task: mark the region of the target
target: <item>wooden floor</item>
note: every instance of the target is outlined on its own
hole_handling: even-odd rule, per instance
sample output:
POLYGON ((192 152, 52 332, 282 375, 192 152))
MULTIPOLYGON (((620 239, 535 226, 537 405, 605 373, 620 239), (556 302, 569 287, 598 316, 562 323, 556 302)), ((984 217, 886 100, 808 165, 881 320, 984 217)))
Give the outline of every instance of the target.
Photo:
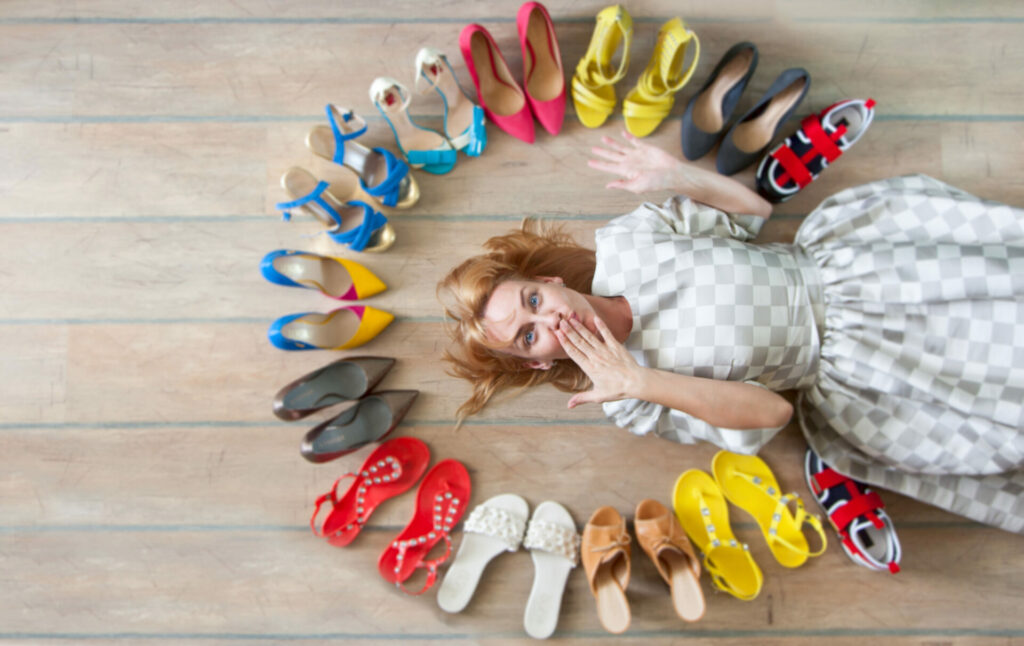
MULTIPOLYGON (((274 211, 282 170, 313 162, 302 141, 328 101, 351 106, 369 118, 369 140, 388 146, 389 132, 368 101, 367 87, 378 74, 412 81, 412 55, 424 44, 444 49, 464 83, 469 81, 456 44, 461 27, 476 20, 491 29, 516 73, 522 68, 513 19, 519 2, 378 2, 3 0, 0 11, 0 640, 28 643, 135 643, 316 642, 509 644, 526 641, 521 618, 533 573, 530 558, 521 552, 494 561, 467 611, 450 616, 437 609, 434 591, 411 599, 378 578, 376 557, 412 514, 412 493, 385 503, 353 546, 339 550, 313 537, 306 524, 315 498, 368 451, 315 467, 298 456, 298 442, 311 423, 282 424, 269 411, 279 386, 341 355, 327 352, 285 353, 266 342, 266 326, 281 314, 330 308, 332 303, 314 292, 277 287, 262 280, 257 267, 265 252, 284 247, 357 257, 328 241, 310 221, 282 222, 274 211)), ((395 324, 358 352, 395 356, 399 363, 383 385, 423 391, 400 433, 425 439, 435 459, 458 458, 473 474, 473 504, 505 491, 562 502, 581 526, 596 507, 610 503, 626 515, 645 496, 667 501, 676 475, 692 466, 707 469, 715 448, 636 438, 604 421, 597 406, 566 411, 566 395, 546 389, 495 406, 457 432, 453 414, 468 388, 445 375, 438 359, 446 341, 433 286, 451 265, 528 214, 563 223, 584 242, 610 217, 632 209, 641 198, 602 189, 608 178, 586 167, 589 146, 622 128, 619 114, 597 132, 583 128, 570 111, 563 133, 528 146, 491 127, 487 152, 441 177, 418 174, 424 198, 412 211, 392 216, 399 242, 384 255, 357 256, 391 286, 371 303, 398 315, 395 324)), ((897 174, 924 172, 983 197, 1024 206, 1024 2, 664 1, 628 4, 636 22, 633 63, 620 97, 644 69, 659 24, 680 14, 702 38, 703 56, 693 81, 652 139, 677 154, 681 108, 731 43, 754 40, 762 61, 740 108, 750 106, 782 69, 804 65, 814 77, 801 116, 839 99, 873 96, 879 113, 864 139, 804 193, 778 209, 761 239, 787 242, 810 209, 836 189, 897 174)), ((630 632, 618 638, 602 631, 582 571, 571 575, 556 639, 565 643, 864 644, 1024 644, 1024 539, 888 493, 885 497, 904 544, 904 571, 896 576, 868 571, 849 562, 834 540, 825 556, 791 572, 774 563, 750 518, 736 510, 734 524, 766 573, 761 597, 746 604, 704 586, 709 602, 706 618, 690 626, 678 621, 652 565, 637 557, 629 593, 634 617, 630 632)), ((586 47, 601 2, 549 2, 569 73, 586 47)), ((792 426, 762 452, 786 488, 805 491, 799 467, 804 443, 792 426)), ((412 113, 435 125, 442 109, 437 97, 415 97, 412 113)))

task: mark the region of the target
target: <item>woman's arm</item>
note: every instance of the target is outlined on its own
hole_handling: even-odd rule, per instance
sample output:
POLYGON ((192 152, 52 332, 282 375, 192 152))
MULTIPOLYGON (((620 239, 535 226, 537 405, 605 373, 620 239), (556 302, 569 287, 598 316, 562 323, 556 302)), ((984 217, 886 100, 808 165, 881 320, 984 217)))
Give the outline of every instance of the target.
POLYGON ((642 142, 624 131, 625 145, 607 136, 602 138, 605 147, 592 147, 593 154, 602 159, 587 160, 591 168, 622 176, 608 184, 607 188, 616 188, 637 193, 658 190, 671 190, 728 213, 744 213, 767 218, 771 215, 772 205, 736 180, 683 161, 654 146, 642 142))
POLYGON ((578 321, 567 322, 563 320, 556 334, 568 356, 584 370, 594 384, 591 390, 573 395, 568 402, 569 409, 583 403, 598 403, 627 398, 641 399, 684 412, 719 428, 740 429, 776 428, 787 424, 793 413, 792 405, 783 397, 767 389, 746 383, 694 377, 640 366, 620 342, 615 340, 611 332, 599 317, 594 321, 602 338, 595 336, 578 321))

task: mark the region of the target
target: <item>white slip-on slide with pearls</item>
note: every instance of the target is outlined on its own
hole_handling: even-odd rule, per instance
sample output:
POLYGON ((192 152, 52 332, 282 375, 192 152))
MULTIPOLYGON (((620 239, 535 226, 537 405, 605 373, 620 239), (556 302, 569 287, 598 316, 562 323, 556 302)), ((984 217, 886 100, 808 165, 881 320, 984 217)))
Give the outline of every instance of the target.
POLYGON ((502 494, 491 498, 474 508, 464 525, 464 535, 456 556, 445 576, 438 591, 437 600, 442 610, 456 614, 465 608, 474 594, 483 571, 489 562, 504 551, 517 551, 522 540, 530 507, 523 498, 514 494, 502 494))
POLYGON ((552 501, 546 501, 538 505, 531 518, 523 543, 524 547, 530 550, 535 569, 534 579, 524 616, 524 628, 530 636, 537 639, 545 639, 554 633, 558 621, 564 589, 570 572, 577 565, 580 546, 580 538, 571 515, 562 505, 552 501))

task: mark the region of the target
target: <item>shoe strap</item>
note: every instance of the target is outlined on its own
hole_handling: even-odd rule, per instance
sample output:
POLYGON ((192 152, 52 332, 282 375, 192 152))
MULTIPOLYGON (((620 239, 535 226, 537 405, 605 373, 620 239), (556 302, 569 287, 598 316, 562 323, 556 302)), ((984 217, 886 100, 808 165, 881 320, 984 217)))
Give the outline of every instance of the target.
POLYGON ((479 105, 474 105, 472 123, 459 135, 451 139, 450 142, 453 148, 464 151, 468 156, 479 156, 483 151, 486 146, 487 140, 485 125, 485 115, 483 110, 479 105))
POLYGON ((768 527, 766 539, 769 543, 778 543, 798 553, 806 550, 794 545, 778 535, 778 526, 784 514, 789 512, 788 505, 790 501, 794 502, 795 513, 791 513, 797 527, 800 531, 805 524, 811 526, 819 535, 821 546, 819 550, 815 552, 808 551, 808 556, 813 557, 821 555, 826 550, 827 540, 820 521, 819 517, 807 513, 799 494, 793 492, 786 494, 782 494, 758 476, 754 476, 738 470, 733 473, 746 480, 762 491, 776 502, 768 527))
MULTIPOLYGON (((372 234, 387 223, 387 218, 366 203, 358 200, 350 200, 346 205, 363 207, 363 219, 359 226, 347 231, 341 232, 336 230, 326 232, 336 242, 348 245, 353 251, 362 251, 366 246, 372 234)), ((337 218, 340 227, 340 214, 337 218)))
POLYGON ((784 172, 776 180, 779 185, 785 185, 791 177, 797 184, 799 188, 805 188, 814 178, 806 166, 820 154, 826 162, 831 162, 843 154, 843 150, 837 145, 839 141, 847 132, 845 125, 840 125, 830 134, 825 132, 821 127, 819 115, 810 115, 804 119, 801 125, 801 131, 806 135, 806 139, 811 143, 811 147, 800 157, 790 148, 788 139, 771 153, 772 158, 776 159, 782 167, 784 172))
POLYGON ((585 84, 578 76, 574 76, 572 80, 573 96, 574 100, 594 110, 609 114, 614 111, 615 104, 615 100, 608 100, 598 95, 585 84))
POLYGON ((335 144, 335 154, 332 161, 343 166, 344 152, 344 142, 350 140, 358 138, 367 131, 368 126, 364 120, 349 109, 341 113, 342 119, 346 124, 354 120, 359 120, 351 125, 357 129, 349 133, 343 133, 334 116, 335 106, 329 103, 325 108, 329 124, 333 133, 335 144))
POLYGON ((358 481, 358 486, 356 494, 356 507, 357 515, 355 521, 338 531, 349 531, 357 525, 361 527, 366 522, 368 515, 363 505, 366 492, 373 486, 390 483, 399 479, 403 472, 401 463, 392 456, 388 456, 359 473, 353 472, 345 473, 336 480, 330 490, 316 499, 315 508, 310 520, 310 525, 313 533, 319 537, 330 538, 323 533, 323 526, 317 527, 315 522, 322 505, 326 502, 331 502, 332 511, 341 503, 337 493, 338 487, 343 479, 352 478, 358 481), (390 465, 391 469, 390 474, 384 471, 390 465))
POLYGON ((408 165, 404 161, 397 159, 393 153, 381 147, 374 147, 373 151, 379 153, 385 160, 387 175, 383 182, 372 188, 367 185, 360 175, 359 179, 360 185, 370 195, 379 198, 385 206, 394 207, 397 203, 399 195, 401 182, 409 173, 408 165))
POLYGON ((341 223, 341 217, 333 207, 322 197, 322 193, 326 190, 329 185, 327 181, 320 180, 311 192, 304 196, 288 202, 280 202, 275 204, 275 208, 282 211, 283 219, 287 221, 291 219, 291 209, 305 206, 312 202, 317 204, 324 208, 327 212, 335 221, 339 227, 341 223))
POLYGON ((526 518, 507 509, 483 505, 479 505, 472 510, 464 525, 464 532, 485 535, 496 539, 504 543, 506 551, 514 552, 518 549, 523 537, 527 522, 526 518))
POLYGON ((658 41, 648 65, 638 81, 637 88, 644 98, 651 99, 662 97, 678 92, 689 81, 697 66, 700 54, 700 43, 697 34, 685 28, 686 38, 681 41, 676 42, 675 37, 670 30, 663 31, 659 34, 658 41), (692 42, 694 49, 694 54, 689 66, 676 80, 672 79, 672 66, 678 51, 687 49, 692 42), (674 42, 667 42, 670 38, 674 42))
POLYGON ((396 80, 388 77, 379 77, 372 83, 371 87, 370 98, 378 109, 383 113, 383 109, 380 105, 387 90, 394 88, 402 100, 399 110, 405 112, 408 108, 411 101, 411 96, 408 88, 396 80))
POLYGON ((522 545, 527 549, 540 550, 564 557, 571 562, 574 569, 578 562, 581 539, 574 527, 539 519, 531 519, 522 545))
POLYGON ((392 546, 398 549, 396 571, 400 570, 408 549, 414 546, 426 543, 436 539, 439 534, 446 544, 446 552, 440 557, 426 561, 422 560, 415 565, 417 569, 422 568, 427 570, 427 579, 422 588, 414 592, 407 589, 402 581, 396 581, 396 586, 409 595, 418 596, 430 588, 436 580, 438 566, 446 562, 452 552, 452 545, 449 534, 454 525, 454 521, 459 510, 459 505, 465 503, 457 498, 449 491, 443 491, 435 495, 433 511, 433 520, 432 529, 424 535, 404 540, 395 541, 392 546))
POLYGON ((632 20, 622 11, 614 19, 598 19, 594 34, 589 44, 587 51, 576 67, 576 75, 583 83, 595 88, 616 83, 625 77, 629 62, 631 44, 633 32, 632 27, 632 20), (611 37, 611 30, 617 28, 622 32, 622 39, 619 45, 624 48, 619 67, 611 77, 606 77, 602 63, 599 57, 601 52, 604 48, 605 41, 611 37))

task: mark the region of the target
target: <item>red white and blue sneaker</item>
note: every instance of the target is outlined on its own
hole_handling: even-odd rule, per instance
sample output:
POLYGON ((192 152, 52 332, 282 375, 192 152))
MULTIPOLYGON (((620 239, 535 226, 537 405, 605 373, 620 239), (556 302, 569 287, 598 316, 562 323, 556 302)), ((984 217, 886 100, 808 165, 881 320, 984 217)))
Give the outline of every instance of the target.
POLYGON ((891 520, 884 510, 884 504, 879 495, 864 484, 840 474, 827 465, 809 448, 805 457, 805 476, 809 489, 840 536, 843 549, 854 562, 872 570, 898 572, 901 558, 901 547, 891 520))
POLYGON ((836 103, 819 113, 808 116, 801 123, 800 129, 766 154, 759 164, 756 173, 757 191, 770 202, 778 203, 788 200, 818 177, 820 173, 858 141, 873 120, 875 103, 873 99, 852 99, 836 103))

